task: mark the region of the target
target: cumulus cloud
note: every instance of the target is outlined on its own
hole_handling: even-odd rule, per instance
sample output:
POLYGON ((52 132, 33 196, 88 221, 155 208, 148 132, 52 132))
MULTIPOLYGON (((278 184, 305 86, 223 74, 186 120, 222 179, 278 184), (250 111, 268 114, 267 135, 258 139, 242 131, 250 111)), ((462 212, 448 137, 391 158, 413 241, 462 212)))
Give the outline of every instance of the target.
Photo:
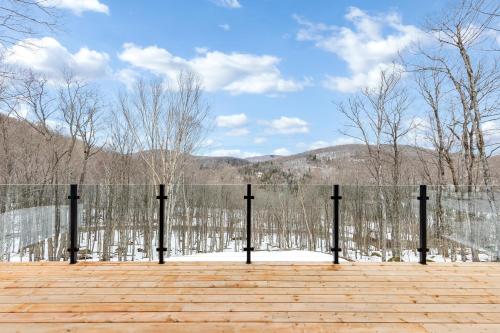
POLYGON ((359 144, 363 143, 359 140, 351 137, 343 136, 335 139, 331 141, 320 140, 312 142, 313 143, 308 144, 301 142, 297 144, 297 148, 304 150, 313 150, 334 146, 352 144, 359 144))
POLYGON ((263 123, 268 126, 271 133, 286 134, 306 133, 309 132, 309 126, 307 122, 299 118, 295 117, 289 117, 283 116, 279 118, 272 120, 268 122, 263 123))
POLYGON ((395 72, 403 73, 403 67, 398 64, 386 64, 382 63, 375 66, 366 72, 353 73, 351 77, 340 77, 327 75, 323 82, 323 86, 328 89, 347 93, 352 92, 364 87, 375 87, 380 81, 382 71, 389 72, 395 72))
POLYGON ((266 142, 268 140, 264 137, 256 137, 256 139, 255 137, 253 141, 254 143, 255 144, 262 144, 266 142))
POLYGON ((309 145, 309 149, 313 150, 322 148, 330 146, 331 144, 325 141, 319 140, 320 141, 316 141, 309 145))
POLYGON ((86 11, 91 11, 100 13, 109 14, 109 7, 98 0, 45 0, 44 6, 45 5, 53 7, 64 9, 72 11, 74 14, 79 15, 86 11))
POLYGON ((188 59, 173 55, 165 49, 155 46, 141 47, 127 42, 123 47, 123 51, 118 55, 121 60, 133 66, 159 75, 163 75, 174 81, 180 70, 189 70, 199 74, 203 78, 204 88, 208 91, 215 91, 222 90, 233 94, 248 93, 258 94, 263 93, 291 92, 302 90, 307 83, 284 78, 277 66, 281 62, 279 58, 268 55, 257 55, 241 53, 225 53, 218 51, 197 52, 196 58, 188 59))
POLYGON ((126 86, 128 90, 132 90, 135 86, 137 82, 140 77, 139 73, 131 69, 126 68, 126 69, 119 70, 119 71, 115 73, 115 78, 120 81, 126 86))
POLYGON ((231 136, 235 137, 244 136, 248 135, 250 132, 247 128, 235 128, 237 129, 233 129, 225 133, 226 136, 231 136))
POLYGON ((216 119, 216 125, 219 127, 230 128, 242 126, 246 124, 248 120, 247 116, 243 113, 239 113, 241 114, 236 114, 224 116, 217 116, 216 119))
POLYGON ((240 8, 242 7, 238 0, 212 0, 212 2, 221 7, 223 7, 233 9, 240 8))
POLYGON ((331 142, 331 146, 345 145, 352 144, 362 144, 363 142, 358 139, 350 137, 345 136, 337 138, 331 142))
POLYGON ((360 8, 350 7, 344 18, 350 23, 352 27, 329 25, 322 23, 314 23, 296 15, 294 17, 301 27, 296 36, 299 41, 309 41, 314 42, 316 47, 334 54, 347 63, 351 76, 347 77, 329 76, 325 83, 325 87, 343 92, 352 92, 373 82, 379 71, 386 68, 397 59, 399 53, 418 41, 424 39, 424 33, 415 26, 402 24, 402 19, 398 14, 393 12, 371 16, 360 8))
POLYGON ((500 121, 495 121, 491 120, 493 121, 487 121, 482 124, 482 128, 486 143, 486 144, 491 145, 495 145, 495 146, 500 144, 500 121))
POLYGON ((204 140, 201 144, 202 147, 211 147, 215 145, 216 144, 215 140, 209 138, 209 139, 204 140))
POLYGON ((224 156, 234 157, 245 158, 256 156, 260 155, 259 154, 254 152, 246 152, 242 151, 239 149, 216 149, 218 150, 214 150, 209 153, 209 156, 223 157, 224 156))
POLYGON ((6 62, 9 64, 32 70, 45 75, 50 79, 56 81, 62 79, 65 73, 70 73, 80 78, 90 79, 94 79, 102 77, 110 73, 109 60, 108 53, 100 52, 84 47, 75 53, 69 51, 55 39, 51 37, 45 37, 38 39, 34 38, 26 39, 10 47, 6 53, 6 62))
POLYGON ((221 24, 217 26, 223 30, 228 31, 230 30, 230 25, 228 24, 221 24))
POLYGON ((408 129, 407 134, 400 140, 402 144, 411 145, 427 148, 432 148, 432 136, 433 134, 431 128, 432 127, 428 119, 426 118, 416 116, 406 120, 402 124, 403 127, 408 129))
POLYGON ((291 153, 287 148, 281 147, 283 148, 278 148, 273 151, 273 154, 276 155, 290 155, 291 153))

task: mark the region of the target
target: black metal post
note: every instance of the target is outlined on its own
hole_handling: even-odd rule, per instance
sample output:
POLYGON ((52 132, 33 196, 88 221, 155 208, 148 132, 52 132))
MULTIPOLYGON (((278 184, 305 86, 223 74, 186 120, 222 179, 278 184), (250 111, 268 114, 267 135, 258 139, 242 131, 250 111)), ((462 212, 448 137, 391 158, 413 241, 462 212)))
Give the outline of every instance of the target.
POLYGON ((339 194, 339 185, 333 185, 333 195, 330 197, 333 201, 333 242, 334 246, 330 249, 333 253, 334 257, 334 264, 339 264, 339 251, 341 251, 341 248, 339 248, 339 201, 343 198, 339 194))
POLYGON ((168 196, 165 195, 165 185, 160 183, 159 188, 159 194, 156 198, 160 200, 159 205, 158 223, 159 227, 158 240, 159 245, 157 248, 159 255, 159 264, 164 264, 164 252, 168 249, 164 247, 164 225, 165 215, 165 199, 168 199, 168 196))
POLYGON ((427 195, 427 185, 420 185, 420 190, 418 199, 420 204, 419 205, 420 231, 420 248, 417 250, 420 254, 420 264, 426 264, 426 257, 429 250, 427 247, 427 201, 429 198, 427 195))
POLYGON ((246 264, 251 264, 251 253, 254 249, 251 245, 251 200, 255 198, 254 197, 251 193, 251 184, 247 184, 247 193, 244 197, 247 201, 247 213, 246 215, 247 219, 246 223, 247 239, 247 244, 245 248, 244 249, 247 253, 247 257, 246 264))
POLYGON ((70 254, 70 264, 77 264, 77 256, 79 249, 77 246, 78 235, 77 231, 78 217, 78 205, 77 201, 80 197, 78 195, 78 188, 77 184, 70 184, 70 195, 67 197, 70 201, 69 224, 70 242, 70 247, 67 249, 70 254))

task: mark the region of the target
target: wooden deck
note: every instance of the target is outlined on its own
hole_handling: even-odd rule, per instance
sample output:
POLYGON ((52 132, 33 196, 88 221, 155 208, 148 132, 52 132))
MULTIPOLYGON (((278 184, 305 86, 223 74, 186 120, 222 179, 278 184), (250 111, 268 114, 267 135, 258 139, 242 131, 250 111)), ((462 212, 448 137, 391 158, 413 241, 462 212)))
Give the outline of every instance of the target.
POLYGON ((248 265, 241 263, 200 263, 186 262, 161 265, 150 263, 83 263, 71 266, 64 263, 0 264, 0 332, 232 332, 467 332, 500 332, 500 264, 492 263, 457 264, 430 264, 426 266, 402 263, 380 264, 321 264, 259 263, 248 265))

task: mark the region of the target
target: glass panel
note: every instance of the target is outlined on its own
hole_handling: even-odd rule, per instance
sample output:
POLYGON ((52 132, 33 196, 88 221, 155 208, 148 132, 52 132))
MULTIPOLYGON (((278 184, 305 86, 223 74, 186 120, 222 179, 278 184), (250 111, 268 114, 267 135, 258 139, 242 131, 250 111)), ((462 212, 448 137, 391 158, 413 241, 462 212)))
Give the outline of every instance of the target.
POLYGON ((488 192, 485 186, 476 187, 458 186, 431 186, 429 190, 429 222, 428 235, 430 252, 429 259, 439 261, 497 261, 500 245, 500 223, 498 215, 500 191, 498 187, 493 187, 488 192))
MULTIPOLYGON (((166 233, 171 238, 165 237, 169 256, 183 256, 201 253, 224 252, 241 252, 245 246, 244 235, 246 216, 246 203, 244 199, 246 186, 242 185, 178 185, 167 190, 168 198, 166 208, 167 224, 166 233)), ((217 257, 224 260, 231 257, 225 257, 217 257)))
POLYGON ((394 261, 417 262, 418 258, 419 225, 418 214, 418 186, 360 186, 350 185, 341 187, 342 198, 341 203, 340 245, 342 249, 341 257, 353 261, 394 261))
POLYGON ((80 199, 79 204, 79 251, 78 256, 79 260, 102 261, 133 261, 138 260, 149 261, 157 259, 157 235, 158 221, 157 216, 158 212, 157 187, 150 185, 80 185, 79 190, 80 199))
POLYGON ((67 197, 69 193, 69 186, 65 185, 0 185, 0 260, 14 262, 48 260, 66 260, 68 255, 67 250, 69 201, 67 197))
POLYGON ((330 197, 332 193, 332 187, 328 185, 291 185, 254 185, 252 188, 255 199, 253 203, 253 238, 252 243, 256 251, 301 250, 321 252, 327 254, 323 257, 306 257, 305 253, 298 254, 294 259, 300 261, 306 261, 310 258, 315 260, 323 258, 326 262, 332 260, 330 253, 332 238, 332 201, 330 197))

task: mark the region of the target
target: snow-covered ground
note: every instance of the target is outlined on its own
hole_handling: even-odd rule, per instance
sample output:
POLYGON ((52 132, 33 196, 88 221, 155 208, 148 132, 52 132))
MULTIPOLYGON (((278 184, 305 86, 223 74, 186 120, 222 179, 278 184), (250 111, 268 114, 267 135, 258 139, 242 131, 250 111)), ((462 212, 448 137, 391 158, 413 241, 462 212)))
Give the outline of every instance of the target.
MULTIPOLYGON (((259 262, 259 261, 268 262, 281 262, 279 261, 288 262, 333 262, 333 256, 328 254, 318 252, 308 251, 291 250, 289 251, 258 251, 252 252, 251 257, 252 261, 259 262)), ((246 252, 219 252, 217 253, 205 253, 183 256, 171 257, 164 260, 168 261, 178 262, 181 261, 225 261, 246 262, 246 252)), ((347 262, 343 258, 338 261, 347 262)))

